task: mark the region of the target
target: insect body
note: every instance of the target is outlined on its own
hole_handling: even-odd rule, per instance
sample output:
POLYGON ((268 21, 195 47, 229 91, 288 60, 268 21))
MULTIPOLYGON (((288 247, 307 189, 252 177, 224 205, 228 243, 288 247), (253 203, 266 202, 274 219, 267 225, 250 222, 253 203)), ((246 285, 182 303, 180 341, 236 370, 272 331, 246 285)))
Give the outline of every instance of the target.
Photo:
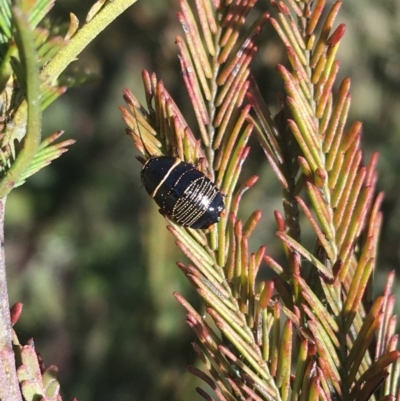
POLYGON ((162 156, 158 157, 150 157, 145 163, 141 171, 141 178, 145 188, 149 194, 156 202, 160 208, 160 211, 168 216, 180 225, 196 229, 207 229, 213 224, 219 221, 221 213, 224 209, 223 196, 213 182, 200 171, 196 169, 195 165, 184 162, 178 158, 170 156, 162 156))

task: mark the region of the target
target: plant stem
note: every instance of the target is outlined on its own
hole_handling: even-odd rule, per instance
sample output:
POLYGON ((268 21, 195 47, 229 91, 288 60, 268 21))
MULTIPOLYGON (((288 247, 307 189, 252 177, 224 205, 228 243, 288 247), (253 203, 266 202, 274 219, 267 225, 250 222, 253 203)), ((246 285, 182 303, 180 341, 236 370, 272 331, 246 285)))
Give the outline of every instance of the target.
POLYGON ((87 23, 77 32, 68 45, 61 49, 59 53, 45 66, 41 73, 41 79, 47 81, 51 84, 55 81, 68 65, 72 63, 86 46, 115 19, 131 5, 138 0, 115 0, 109 2, 87 23))
POLYGON ((15 357, 12 347, 12 334, 9 302, 7 286, 5 257, 4 246, 4 213, 6 198, 0 198, 0 400, 11 401, 22 401, 19 385, 16 372, 15 357))

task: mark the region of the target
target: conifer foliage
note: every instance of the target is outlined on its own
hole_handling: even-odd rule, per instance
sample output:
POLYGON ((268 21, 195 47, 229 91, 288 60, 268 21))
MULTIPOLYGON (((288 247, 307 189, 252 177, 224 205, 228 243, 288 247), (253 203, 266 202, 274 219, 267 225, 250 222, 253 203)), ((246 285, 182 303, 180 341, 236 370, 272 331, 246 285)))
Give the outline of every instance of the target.
POLYGON ((191 372, 204 380, 206 387, 196 389, 207 400, 392 400, 399 396, 399 356, 395 331, 394 298, 391 292, 394 276, 389 275, 384 293, 375 299, 371 297, 372 276, 375 266, 378 240, 382 217, 380 210, 382 195, 375 192, 377 154, 365 163, 360 144, 362 127, 360 122, 347 123, 350 104, 350 78, 335 82, 340 66, 335 57, 346 26, 335 23, 341 7, 340 0, 329 6, 324 1, 270 1, 267 12, 260 14, 250 25, 248 13, 256 10, 256 0, 197 0, 192 3, 180 0, 179 19, 185 36, 176 38, 183 77, 197 119, 199 139, 192 132, 162 82, 155 75, 144 71, 143 78, 147 104, 147 111, 127 89, 124 93, 128 108, 121 108, 128 130, 138 149, 146 156, 176 154, 180 159, 198 164, 200 169, 211 178, 225 195, 225 212, 218 224, 209 231, 193 230, 169 222, 168 229, 175 235, 177 245, 192 263, 178 265, 205 302, 205 316, 197 311, 179 294, 174 295, 187 311, 187 322, 199 339, 193 348, 204 364, 204 371, 190 367, 191 372), (241 187, 236 186, 249 151, 248 139, 253 132, 256 136, 282 188, 283 194, 283 212, 276 211, 277 237, 282 244, 286 257, 286 264, 280 264, 267 254, 265 245, 252 254, 249 249, 249 240, 261 217, 261 212, 256 210, 244 221, 237 216, 243 194, 257 182, 257 176, 248 177, 241 187), (278 34, 287 53, 288 63, 276 66, 284 84, 283 100, 277 115, 272 116, 250 73, 250 63, 255 53, 258 34, 265 23, 271 24, 278 34), (315 248, 307 249, 301 239, 301 219, 311 225, 315 238, 315 248), (273 280, 257 282, 257 271, 269 268, 276 274, 273 280))

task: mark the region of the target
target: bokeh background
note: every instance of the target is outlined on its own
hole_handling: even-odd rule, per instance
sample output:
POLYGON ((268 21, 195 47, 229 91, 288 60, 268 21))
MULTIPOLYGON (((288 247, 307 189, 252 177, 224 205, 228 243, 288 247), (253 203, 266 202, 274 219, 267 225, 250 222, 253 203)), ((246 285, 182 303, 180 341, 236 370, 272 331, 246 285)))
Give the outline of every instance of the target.
MULTIPOLYGON (((176 17, 178 0, 141 0, 104 31, 80 57, 75 67, 91 73, 92 79, 83 87, 71 89, 44 112, 44 136, 58 129, 66 130, 65 137, 78 140, 70 151, 9 196, 6 213, 6 250, 11 302, 22 301, 26 307, 16 329, 22 342, 32 337, 46 364, 55 364, 59 367, 63 398, 69 400, 76 396, 81 401, 125 400, 164 401, 198 400, 194 388, 198 383, 186 370, 186 365, 197 363, 191 346, 194 336, 186 325, 184 312, 171 294, 178 290, 197 305, 199 301, 174 263, 183 257, 176 249, 164 221, 142 187, 139 179, 140 165, 135 158, 136 152, 130 139, 126 136, 118 107, 123 104, 122 89, 128 88, 143 100, 141 69, 153 71, 162 79, 195 131, 194 117, 185 93, 179 69, 175 36, 182 33, 176 17)), ((341 77, 350 76, 352 80, 352 106, 349 121, 362 120, 364 124, 363 145, 367 159, 373 151, 380 151, 380 189, 386 192, 383 208, 385 215, 376 280, 378 293, 388 271, 399 267, 400 218, 400 4, 397 0, 344 1, 338 21, 346 23, 347 29, 339 54, 341 62, 341 77)), ((243 216, 257 208, 263 210, 264 216, 254 241, 254 248, 263 243, 267 245, 269 253, 279 257, 280 245, 274 234, 273 209, 281 209, 280 191, 273 174, 255 143, 243 175, 260 174, 260 182, 244 199, 243 216)), ((254 75, 269 105, 276 110, 276 94, 282 86, 274 67, 279 62, 286 62, 283 47, 268 25, 259 37, 259 51, 253 63, 254 75)), ((90 0, 59 0, 52 15, 67 21, 70 10, 83 20, 91 4, 90 0)), ((258 10, 265 8, 268 2, 259 0, 258 10)))

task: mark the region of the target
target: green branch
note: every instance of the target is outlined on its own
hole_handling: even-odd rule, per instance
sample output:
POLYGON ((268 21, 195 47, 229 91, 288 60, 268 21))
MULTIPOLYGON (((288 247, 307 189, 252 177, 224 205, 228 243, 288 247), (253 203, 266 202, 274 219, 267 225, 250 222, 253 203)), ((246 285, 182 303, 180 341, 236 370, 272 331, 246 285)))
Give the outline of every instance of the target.
MULTIPOLYGON (((4 134, 3 144, 11 146, 15 140, 20 141, 25 137, 22 151, 0 184, 0 197, 6 196, 15 185, 29 165, 35 155, 38 146, 40 142, 41 126, 41 104, 40 99, 41 89, 45 83, 55 87, 55 82, 68 65, 75 61, 80 52, 108 25, 137 0, 116 0, 108 3, 89 20, 70 40, 39 73, 36 63, 35 48, 33 42, 28 45, 27 41, 34 37, 30 29, 26 36, 25 40, 20 39, 21 44, 19 49, 21 56, 27 60, 26 70, 27 92, 27 99, 22 102, 16 111, 13 118, 13 124, 8 124, 4 134)), ((16 16, 15 21, 18 31, 25 31, 29 22, 19 23, 16 16)), ((94 9, 96 5, 91 8, 94 9)))
POLYGON ((57 79, 69 64, 73 62, 80 53, 98 34, 124 11, 138 0, 115 0, 109 2, 91 20, 82 27, 70 41, 43 69, 40 75, 41 79, 50 83, 57 79))
POLYGON ((28 104, 26 135, 23 143, 23 147, 12 166, 7 172, 5 176, 0 183, 0 198, 6 197, 29 165, 35 155, 41 139, 41 113, 40 90, 39 69, 36 59, 35 45, 33 39, 33 35, 26 17, 18 8, 12 8, 13 18, 17 33, 17 44, 21 61, 24 65, 26 73, 26 95, 27 101, 23 103, 25 111, 28 104))

